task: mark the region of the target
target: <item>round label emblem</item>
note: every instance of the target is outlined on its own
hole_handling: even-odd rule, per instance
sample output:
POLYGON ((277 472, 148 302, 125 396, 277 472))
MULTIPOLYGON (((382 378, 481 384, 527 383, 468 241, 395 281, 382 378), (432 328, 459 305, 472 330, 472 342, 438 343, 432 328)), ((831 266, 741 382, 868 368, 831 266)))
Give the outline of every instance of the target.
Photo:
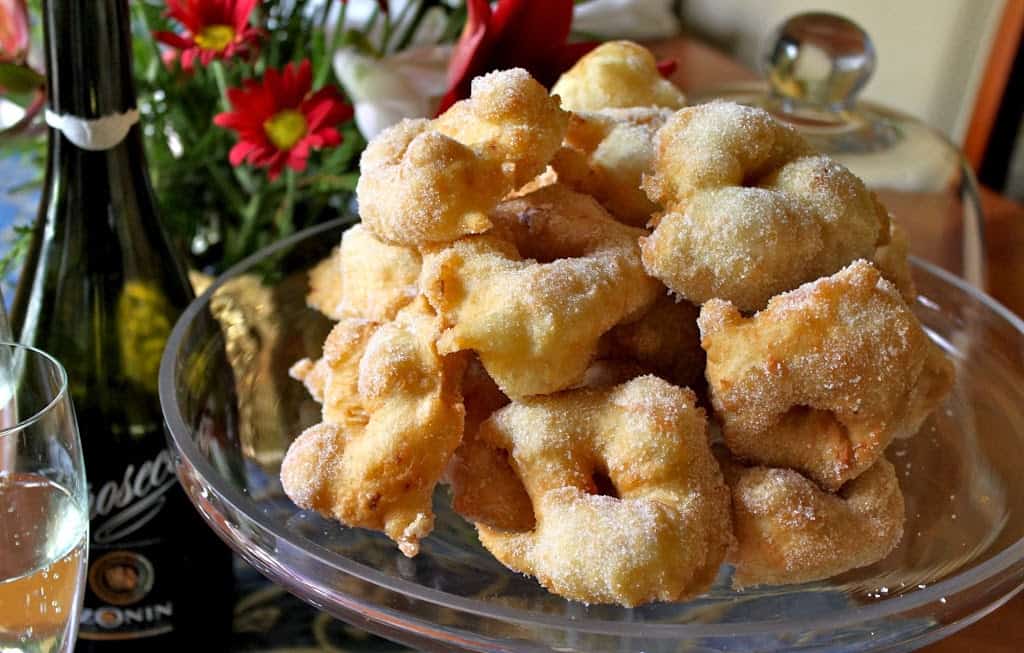
POLYGON ((118 606, 130 605, 138 602, 147 595, 152 588, 154 580, 154 569, 149 560, 142 556, 128 551, 114 551, 99 558, 92 563, 89 573, 89 587, 102 601, 118 606))

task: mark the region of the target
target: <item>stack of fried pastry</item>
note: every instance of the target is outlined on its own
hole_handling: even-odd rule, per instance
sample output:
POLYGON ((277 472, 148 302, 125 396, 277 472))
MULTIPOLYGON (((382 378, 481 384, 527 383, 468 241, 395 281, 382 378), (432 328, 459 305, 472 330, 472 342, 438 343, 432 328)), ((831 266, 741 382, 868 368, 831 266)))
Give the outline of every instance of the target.
POLYGON ((882 455, 894 438, 912 436, 953 384, 953 366, 926 335, 908 305, 916 297, 907 265, 907 241, 863 182, 763 111, 724 102, 685 107, 683 95, 659 75, 653 56, 637 44, 616 41, 591 51, 548 92, 522 69, 491 73, 473 81, 471 96, 434 120, 407 120, 377 136, 363 154, 358 194, 362 223, 348 230, 335 254, 311 271, 309 303, 337 322, 318 360, 298 361, 291 372, 323 406, 323 421, 297 437, 282 465, 282 485, 295 503, 353 526, 381 530, 411 557, 434 526, 431 498, 438 483, 449 484, 455 510, 476 526, 481 543, 502 563, 569 599, 629 606, 688 598, 708 590, 724 561, 731 564, 736 587, 812 581, 876 562, 893 550, 903 534, 904 504, 893 466, 882 455))

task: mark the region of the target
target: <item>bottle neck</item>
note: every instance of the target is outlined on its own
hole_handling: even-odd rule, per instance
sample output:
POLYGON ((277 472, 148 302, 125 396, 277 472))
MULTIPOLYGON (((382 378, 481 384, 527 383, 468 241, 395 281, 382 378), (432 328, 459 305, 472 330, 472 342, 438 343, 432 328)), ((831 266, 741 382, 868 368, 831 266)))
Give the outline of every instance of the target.
POLYGON ((71 116, 91 121, 132 110, 136 107, 135 91, 132 74, 131 38, 128 0, 44 0, 43 5, 47 71, 48 105, 51 114, 71 116))

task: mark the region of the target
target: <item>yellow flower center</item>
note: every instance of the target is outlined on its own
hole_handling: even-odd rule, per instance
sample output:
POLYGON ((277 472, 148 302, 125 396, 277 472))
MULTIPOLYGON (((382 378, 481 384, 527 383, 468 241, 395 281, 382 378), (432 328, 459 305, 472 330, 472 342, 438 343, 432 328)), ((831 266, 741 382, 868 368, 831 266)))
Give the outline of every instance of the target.
POLYGON ((235 30, 231 26, 215 24, 203 27, 201 31, 194 37, 195 42, 203 49, 219 52, 228 47, 233 41, 235 37, 235 30))
POLYGON ((279 112, 264 122, 263 127, 266 134, 271 143, 280 150, 287 150, 293 147, 307 132, 307 123, 303 114, 296 110, 288 109, 279 112))

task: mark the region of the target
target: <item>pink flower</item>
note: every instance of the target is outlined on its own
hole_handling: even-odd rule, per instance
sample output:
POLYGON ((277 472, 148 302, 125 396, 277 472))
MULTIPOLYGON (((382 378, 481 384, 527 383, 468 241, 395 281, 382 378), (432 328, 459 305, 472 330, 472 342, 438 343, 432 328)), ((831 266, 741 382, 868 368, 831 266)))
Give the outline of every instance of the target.
POLYGON ((28 16, 25 0, 0 0, 0 62, 10 63, 15 62, 20 63, 24 61, 30 45, 30 36, 28 16))

